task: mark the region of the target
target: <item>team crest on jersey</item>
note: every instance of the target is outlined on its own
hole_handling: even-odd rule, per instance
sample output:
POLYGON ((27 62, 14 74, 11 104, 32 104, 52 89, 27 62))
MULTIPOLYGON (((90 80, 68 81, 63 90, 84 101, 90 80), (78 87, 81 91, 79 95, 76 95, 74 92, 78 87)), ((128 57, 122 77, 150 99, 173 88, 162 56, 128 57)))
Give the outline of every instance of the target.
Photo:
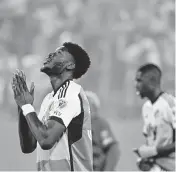
POLYGON ((65 107, 67 103, 65 99, 62 98, 58 100, 59 102, 58 101, 58 106, 60 109, 65 107))

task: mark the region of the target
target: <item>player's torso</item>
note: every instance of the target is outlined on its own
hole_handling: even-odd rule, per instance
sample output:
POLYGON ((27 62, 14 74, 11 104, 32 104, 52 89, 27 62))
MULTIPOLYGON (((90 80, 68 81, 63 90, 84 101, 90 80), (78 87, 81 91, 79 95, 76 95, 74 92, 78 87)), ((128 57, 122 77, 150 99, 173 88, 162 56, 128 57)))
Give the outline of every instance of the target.
POLYGON ((168 95, 165 93, 163 95, 159 97, 157 101, 153 104, 149 103, 151 102, 146 102, 148 103, 143 113, 143 116, 145 124, 145 129, 144 127, 145 132, 147 135, 147 141, 149 145, 153 145, 155 142, 158 128, 163 128, 163 137, 165 132, 166 134, 167 132, 167 137, 163 138, 161 138, 161 141, 155 146, 163 146, 173 142, 173 129, 172 125, 169 120, 168 113, 172 113, 173 112, 169 111, 168 104, 167 100, 164 98, 168 95), (160 108, 165 108, 167 109, 164 114, 161 114, 160 112, 160 108))
MULTIPOLYGON (((65 171, 65 170, 69 171, 70 169, 70 154, 69 147, 68 143, 69 139, 68 133, 70 133, 70 126, 73 126, 74 124, 75 119, 73 119, 69 126, 63 134, 61 138, 58 143, 55 144, 52 149, 48 150, 42 150, 39 144, 37 142, 37 162, 38 170, 48 170, 48 171, 52 170, 65 171)), ((86 100, 81 100, 83 101, 82 103, 84 107, 83 112, 84 112, 83 121, 83 125, 82 130, 78 129, 81 134, 82 134, 82 138, 78 141, 73 144, 72 145, 72 152, 74 160, 78 165, 79 163, 79 158, 81 153, 82 153, 85 159, 90 159, 91 162, 91 157, 87 157, 90 156, 91 148, 91 143, 90 139, 87 139, 88 134, 88 130, 91 130, 90 115, 88 102, 86 105, 86 100), (85 150, 86 146, 89 146, 89 150, 85 150)), ((43 101, 38 118, 39 118, 45 125, 49 117, 48 116, 50 110, 52 110, 53 103, 55 99, 58 99, 59 93, 59 89, 53 98, 53 92, 49 93, 45 98, 43 101)), ((80 86, 78 86, 71 82, 65 89, 62 89, 62 95, 66 94, 66 96, 76 96, 71 94, 72 91, 74 93, 73 94, 84 94, 80 86)), ((86 171, 87 170, 83 162, 83 165, 78 167, 75 164, 75 170, 82 170, 81 167, 86 171)), ((82 95, 81 96, 81 98, 84 99, 86 98, 82 95)), ((91 170, 91 167, 88 167, 89 170, 91 170)), ((75 136, 75 133, 71 134, 75 136)), ((82 163, 81 161, 80 164, 82 163)))
MULTIPOLYGON (((146 139, 147 139, 147 143, 151 146, 164 146, 169 144, 173 142, 174 140, 174 129, 170 119, 169 118, 173 116, 173 112, 172 110, 174 107, 174 98, 170 97, 172 96, 166 93, 163 93, 153 105, 150 103, 148 101, 143 112, 144 122, 145 122, 144 133, 146 133, 147 134, 146 139), (159 113, 161 107, 165 109, 164 113, 159 113), (159 138, 157 135, 159 129, 160 130, 160 134, 159 138), (156 139, 157 136, 157 141, 156 139)), ((175 154, 174 152, 169 155, 169 156, 156 159, 157 164, 164 168, 169 170, 173 170, 175 167, 175 154)))

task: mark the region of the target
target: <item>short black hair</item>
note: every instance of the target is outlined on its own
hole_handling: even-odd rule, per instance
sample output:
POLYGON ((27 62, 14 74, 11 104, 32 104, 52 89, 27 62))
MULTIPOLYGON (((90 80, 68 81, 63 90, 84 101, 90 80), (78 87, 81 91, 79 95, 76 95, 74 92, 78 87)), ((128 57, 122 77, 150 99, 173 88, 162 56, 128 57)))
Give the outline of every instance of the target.
POLYGON ((73 74, 73 78, 76 79, 80 78, 80 77, 86 73, 91 63, 89 56, 84 49, 77 44, 69 42, 66 42, 62 45, 67 48, 68 52, 74 57, 75 61, 75 70, 73 74))
POLYGON ((149 64, 142 65, 138 70, 138 72, 141 72, 142 74, 143 75, 150 72, 152 73, 152 77, 156 79, 155 80, 159 81, 159 83, 162 75, 161 69, 156 65, 151 63, 147 63, 149 64))

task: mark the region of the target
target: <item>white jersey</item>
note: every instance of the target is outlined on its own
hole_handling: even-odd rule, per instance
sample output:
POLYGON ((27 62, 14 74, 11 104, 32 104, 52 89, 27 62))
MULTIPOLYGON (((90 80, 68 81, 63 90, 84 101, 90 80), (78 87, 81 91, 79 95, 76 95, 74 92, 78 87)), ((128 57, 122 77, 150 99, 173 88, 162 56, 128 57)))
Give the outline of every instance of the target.
MULTIPOLYGON (((175 135, 174 131, 176 126, 175 115, 175 97, 169 94, 165 93, 163 93, 153 104, 149 101, 146 102, 143 106, 142 112, 144 121, 144 125, 143 132, 146 137, 147 144, 150 146, 160 147, 165 146, 174 142, 175 140, 175 135)), ((175 168, 175 153, 171 153, 168 157, 160 158, 156 158, 156 162, 163 167, 169 170, 174 170, 175 168)))
POLYGON ((81 86, 70 80, 67 80, 59 89, 54 96, 54 92, 49 93, 45 98, 41 106, 40 112, 38 117, 43 123, 47 125, 47 120, 55 120, 62 124, 66 127, 66 131, 63 134, 58 142, 49 150, 43 150, 37 142, 37 166, 39 171, 68 171, 72 170, 79 171, 92 171, 93 164, 92 155, 92 147, 91 126, 91 122, 90 109, 88 101, 86 96, 81 86))

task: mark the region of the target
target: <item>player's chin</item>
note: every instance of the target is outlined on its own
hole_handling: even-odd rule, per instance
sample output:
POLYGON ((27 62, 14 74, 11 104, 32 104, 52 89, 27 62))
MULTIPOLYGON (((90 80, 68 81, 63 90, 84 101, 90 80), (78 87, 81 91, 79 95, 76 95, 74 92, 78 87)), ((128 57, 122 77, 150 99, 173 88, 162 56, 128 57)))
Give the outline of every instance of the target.
POLYGON ((50 71, 51 70, 49 66, 44 64, 40 69, 41 72, 48 74, 50 71))
POLYGON ((145 95, 141 93, 140 94, 141 99, 144 99, 145 97, 145 95))

